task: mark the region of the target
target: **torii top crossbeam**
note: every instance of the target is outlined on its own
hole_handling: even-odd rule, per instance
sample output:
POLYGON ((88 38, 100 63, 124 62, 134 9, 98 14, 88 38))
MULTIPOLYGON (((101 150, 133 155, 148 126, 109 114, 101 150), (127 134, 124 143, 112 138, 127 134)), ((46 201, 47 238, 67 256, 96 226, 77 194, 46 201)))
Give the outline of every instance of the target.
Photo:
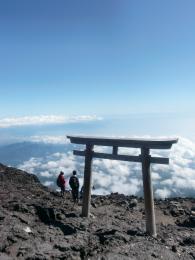
POLYGON ((123 138, 115 138, 99 137, 95 137, 89 136, 91 137, 85 136, 68 136, 66 137, 70 139, 71 143, 80 144, 89 144, 93 145, 110 146, 125 147, 138 148, 145 147, 151 149, 170 149, 172 145, 172 144, 177 143, 178 139, 173 139, 167 138, 161 139, 141 138, 133 138, 129 139, 123 138))
POLYGON ((97 158, 126 161, 133 162, 140 162, 142 165, 142 173, 143 181, 144 195, 146 222, 146 231, 149 235, 156 236, 156 229, 154 209, 154 205, 152 184, 150 170, 150 164, 152 163, 169 164, 169 158, 155 157, 150 156, 150 149, 170 149, 173 143, 177 143, 178 139, 165 139, 133 138, 129 139, 119 138, 92 137, 82 136, 67 136, 70 140, 71 143, 77 144, 86 145, 86 149, 83 151, 74 150, 74 155, 85 156, 84 183, 84 190, 82 212, 83 217, 89 217, 90 202, 91 196, 91 179, 92 159, 97 158), (132 156, 128 155, 118 154, 118 147, 135 148, 141 148, 141 154, 137 156, 132 156), (112 146, 113 148, 112 153, 102 153, 93 151, 93 146, 112 146))

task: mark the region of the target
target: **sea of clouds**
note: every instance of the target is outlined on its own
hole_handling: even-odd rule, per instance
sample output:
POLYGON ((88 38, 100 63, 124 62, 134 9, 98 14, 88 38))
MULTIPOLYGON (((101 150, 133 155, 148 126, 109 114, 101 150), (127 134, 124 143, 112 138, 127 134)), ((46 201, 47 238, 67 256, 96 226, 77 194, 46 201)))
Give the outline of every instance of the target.
MULTIPOLYGON (((151 154, 154 156, 165 157, 169 157, 170 161, 169 165, 151 164, 151 170, 154 193, 155 198, 163 198, 179 196, 180 197, 195 197, 195 143, 183 137, 179 137, 179 142, 173 145, 170 151, 160 150, 152 150, 151 154)), ((93 184, 95 187, 94 194, 107 194, 113 192, 117 192, 129 195, 131 194, 139 196, 143 195, 142 175, 141 170, 141 164, 137 163, 97 159, 93 159, 93 184)), ((72 150, 69 150, 64 153, 54 153, 41 158, 32 158, 18 166, 19 168, 35 174, 39 177, 44 185, 55 187, 56 178, 61 170, 64 171, 66 180, 71 176, 72 170, 76 169, 82 186, 83 181, 84 163, 84 157, 73 156, 72 150)), ((40 137, 36 136, 31 139, 37 142, 59 143, 63 140, 64 145, 68 145, 67 139, 65 142, 63 137, 56 137, 48 136, 40 137)), ((139 149, 123 148, 119 149, 120 154, 128 154, 139 155, 139 149)), ((96 151, 100 151, 109 152, 109 148, 95 147, 96 151)))

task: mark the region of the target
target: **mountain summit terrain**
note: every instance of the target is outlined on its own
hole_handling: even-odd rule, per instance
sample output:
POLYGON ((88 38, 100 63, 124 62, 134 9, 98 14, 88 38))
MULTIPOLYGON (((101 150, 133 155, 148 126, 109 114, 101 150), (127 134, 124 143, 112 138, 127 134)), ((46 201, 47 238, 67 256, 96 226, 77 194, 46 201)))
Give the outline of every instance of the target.
POLYGON ((125 196, 121 194, 115 193, 105 196, 92 196, 91 209, 90 218, 84 218, 80 216, 82 204, 74 206, 69 192, 66 193, 65 198, 60 198, 60 193, 49 189, 41 184, 36 176, 20 170, 0 164, 0 260, 16 259, 35 260, 64 259, 77 260, 85 259, 96 260, 115 260, 128 259, 133 260, 137 259, 142 260, 167 259, 165 260, 184 259, 186 260, 195 259, 195 199, 185 198, 178 198, 162 200, 155 200, 155 208, 158 237, 154 238, 148 236, 145 232, 145 221, 144 202, 142 198, 137 198, 133 196, 125 196))

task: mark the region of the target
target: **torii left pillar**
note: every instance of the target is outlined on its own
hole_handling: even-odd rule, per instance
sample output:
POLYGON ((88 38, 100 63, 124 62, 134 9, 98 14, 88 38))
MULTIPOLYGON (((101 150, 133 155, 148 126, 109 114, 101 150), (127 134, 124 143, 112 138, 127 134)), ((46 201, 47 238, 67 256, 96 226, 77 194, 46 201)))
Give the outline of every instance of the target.
POLYGON ((84 177, 84 186, 83 199, 82 216, 85 217, 89 217, 90 208, 91 198, 91 192, 92 174, 92 168, 93 150, 93 145, 89 144, 86 145, 85 156, 85 160, 84 177))
POLYGON ((154 208, 154 204, 152 184, 151 177, 150 168, 150 164, 152 163, 169 164, 169 158, 150 157, 150 149, 170 149, 173 144, 178 142, 178 139, 138 139, 130 139, 114 138, 73 136, 66 136, 70 139, 71 143, 86 145, 86 150, 82 151, 74 150, 74 155, 85 156, 84 181, 84 191, 83 198, 82 217, 89 217, 91 198, 92 164, 92 159, 94 158, 116 160, 134 162, 138 162, 142 163, 143 184, 144 188, 144 196, 146 219, 146 232, 150 235, 156 237, 156 230, 154 208), (137 156, 124 155, 118 154, 118 147, 137 148, 141 148, 141 155, 137 156), (106 146, 113 147, 112 154, 95 152, 93 150, 94 145, 106 146))

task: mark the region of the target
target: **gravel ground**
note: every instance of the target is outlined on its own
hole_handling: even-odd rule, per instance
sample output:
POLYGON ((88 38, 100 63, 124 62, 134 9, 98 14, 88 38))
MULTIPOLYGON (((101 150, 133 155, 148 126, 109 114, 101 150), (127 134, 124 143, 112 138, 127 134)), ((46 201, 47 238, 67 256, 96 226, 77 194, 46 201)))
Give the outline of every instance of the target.
POLYGON ((99 260, 138 259, 142 260, 147 259, 163 259, 167 260, 182 259, 195 259, 195 199, 189 198, 178 198, 155 201, 155 209, 157 228, 157 238, 152 238, 145 233, 145 221, 144 202, 142 198, 137 198, 133 196, 125 196, 121 194, 112 194, 105 196, 92 196, 91 213, 90 218, 83 218, 80 216, 82 204, 77 205, 73 207, 70 194, 67 191, 65 198, 61 198, 59 193, 42 186, 36 176, 16 169, 0 165, 0 260, 13 259, 39 260, 54 259, 68 259, 77 260, 84 259, 99 260))

